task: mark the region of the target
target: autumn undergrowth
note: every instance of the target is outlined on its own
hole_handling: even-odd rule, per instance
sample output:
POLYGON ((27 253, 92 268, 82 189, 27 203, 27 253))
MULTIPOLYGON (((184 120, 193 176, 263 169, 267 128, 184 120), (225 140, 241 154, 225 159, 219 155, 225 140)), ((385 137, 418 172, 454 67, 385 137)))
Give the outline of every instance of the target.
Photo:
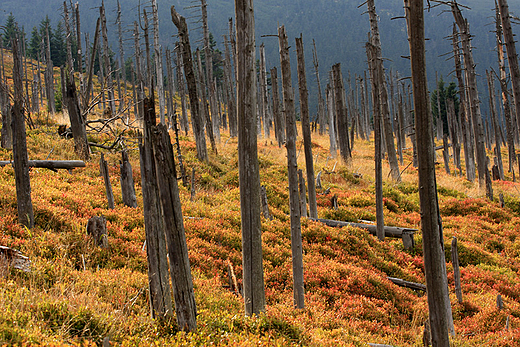
MULTIPOLYGON (((191 134, 180 138, 187 173, 195 169, 195 199, 191 201, 191 188, 179 185, 198 312, 197 331, 193 333, 180 332, 174 321, 158 322, 150 318, 139 156, 133 132, 125 139, 133 169, 138 208, 125 207, 122 202, 119 178, 119 151, 105 151, 117 208, 108 209, 98 162, 100 151, 94 148, 92 161, 72 172, 34 169, 30 173, 36 227, 30 230, 17 224, 16 196, 13 169, 9 166, 0 168, 0 244, 19 250, 31 260, 31 272, 3 268, 0 278, 0 341, 5 344, 76 345, 99 345, 105 339, 122 346, 148 345, 193 346, 220 345, 247 346, 365 346, 370 343, 410 346, 421 345, 424 323, 427 318, 427 300, 423 293, 396 286, 388 280, 388 276, 425 284, 422 245, 417 169, 413 167, 411 149, 405 149, 401 183, 390 181, 388 164, 383 164, 385 224, 418 229, 414 250, 405 250, 400 240, 390 239, 380 242, 364 230, 353 228, 333 228, 302 218, 306 309, 293 308, 291 251, 286 152, 273 139, 258 138, 261 183, 266 189, 272 220, 262 219, 263 250, 267 309, 260 316, 244 317, 242 298, 229 290, 228 264, 231 263, 240 285, 242 277, 240 211, 238 180, 237 139, 223 131, 217 154, 210 153, 209 163, 198 162, 191 134), (103 249, 95 246, 85 232, 88 218, 99 215, 106 216, 109 248, 103 249)), ((452 339, 453 346, 514 346, 520 337, 520 184, 509 181, 494 182, 495 200, 489 202, 477 184, 455 174, 447 175, 441 162, 436 169, 451 298, 456 334, 452 339), (451 254, 451 238, 457 236, 462 279, 463 303, 458 303, 454 293, 451 254), (498 293, 504 301, 504 308, 499 310, 496 303, 498 293), (498 193, 504 194, 505 207, 500 207, 498 193)), ((319 217, 354 222, 375 220, 373 142, 355 139, 352 162, 347 165, 329 153, 328 138, 313 133, 314 173, 321 172, 322 187, 317 196, 319 217), (338 210, 332 209, 331 197, 338 197, 338 210)), ((56 132, 56 122, 44 112, 33 117, 37 127, 28 130, 27 142, 30 159, 75 159, 73 141, 60 138, 56 132)), ((302 139, 297 141, 299 167, 305 168, 302 139)), ((9 160, 12 152, 0 148, 0 160, 9 160)), ((111 138, 91 134, 93 140, 103 144, 111 138)))

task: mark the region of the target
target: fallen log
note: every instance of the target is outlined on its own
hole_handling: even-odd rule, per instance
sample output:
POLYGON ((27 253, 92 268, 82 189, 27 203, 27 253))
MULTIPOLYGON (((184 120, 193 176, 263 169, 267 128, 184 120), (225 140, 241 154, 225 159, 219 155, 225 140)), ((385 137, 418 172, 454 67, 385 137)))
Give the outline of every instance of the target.
POLYGON ((390 277, 386 277, 395 284, 399 286, 408 288, 421 291, 426 291, 426 285, 419 283, 412 282, 403 280, 398 278, 390 277))
MULTIPOLYGON (((51 170, 64 169, 70 170, 79 167, 85 167, 85 162, 81 160, 28 160, 28 167, 41 168, 46 168, 51 170)), ((6 166, 14 163, 11 161, 0 161, 0 167, 6 166)))
MULTIPOLYGON (((415 247, 413 235, 418 229, 396 227, 384 226, 385 237, 400 238, 403 240, 404 248, 407 249, 411 249, 415 247)), ((323 223, 329 226, 334 227, 343 227, 350 226, 364 229, 369 231, 371 235, 376 235, 376 224, 369 224, 349 222, 340 221, 325 219, 320 219, 308 218, 311 220, 323 223)))

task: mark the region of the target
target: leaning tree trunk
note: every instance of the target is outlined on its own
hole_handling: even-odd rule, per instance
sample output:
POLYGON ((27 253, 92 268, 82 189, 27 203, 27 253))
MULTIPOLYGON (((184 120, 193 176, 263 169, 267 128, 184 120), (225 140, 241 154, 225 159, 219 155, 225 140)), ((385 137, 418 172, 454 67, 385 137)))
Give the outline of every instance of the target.
POLYGON ((424 36, 424 12, 422 0, 404 0, 408 25, 410 53, 415 113, 415 126, 417 138, 419 173, 419 188, 421 211, 421 222, 423 238, 423 248, 430 322, 433 347, 449 347, 449 329, 451 313, 446 272, 446 268, 442 230, 440 223, 435 171, 434 152, 434 146, 432 132, 433 128, 428 99, 428 90, 426 78, 426 70, 424 36))
POLYGON ((237 104, 238 126, 239 176, 241 212, 243 281, 245 312, 248 316, 259 313, 265 310, 265 294, 262 255, 260 193, 260 184, 256 129, 256 109, 257 105, 256 100, 255 37, 253 7, 253 0, 235 0, 236 30, 237 48, 236 52, 237 62, 237 104))
POLYGON ((310 121, 308 103, 308 94, 305 70, 304 52, 303 47, 302 37, 296 38, 297 60, 299 89, 300 93, 300 107, 302 131, 304 143, 304 147, 306 166, 307 182, 309 198, 309 210, 311 218, 318 218, 317 213, 316 191, 314 170, 313 163, 312 147, 310 121))
POLYGON ((296 140, 297 136, 296 125, 296 119, 294 101, 294 94, 291 82, 291 73, 289 57, 289 49, 287 37, 284 26, 280 26, 278 30, 279 46, 282 76, 283 98, 284 111, 286 122, 286 142, 288 167, 291 231, 291 242, 293 270, 293 292, 295 307, 301 309, 305 308, 304 297, 304 284, 303 261, 300 213, 298 171, 296 152, 296 140))
POLYGON ((511 28, 509 9, 507 0, 497 0, 498 5, 499 7, 503 33, 507 54, 510 72, 510 74, 513 92, 513 96, 516 114, 517 124, 520 124, 520 69, 516 49, 514 35, 511 28))
POLYGON ((171 12, 172 20, 178 31, 180 48, 182 52, 185 77, 188 85, 188 90, 190 102, 192 119, 198 159, 202 161, 208 161, 208 157, 204 129, 204 122, 201 116, 195 77, 193 69, 192 56, 188 33, 188 29, 185 18, 176 12, 174 6, 171 6, 171 12))
POLYGON ((23 77, 21 57, 18 38, 12 39, 13 65, 14 102, 11 109, 12 119, 13 145, 13 157, 15 173, 15 178, 18 218, 19 223, 30 229, 34 227, 34 217, 31 193, 26 137, 25 121, 23 101, 23 88, 22 81, 23 77))

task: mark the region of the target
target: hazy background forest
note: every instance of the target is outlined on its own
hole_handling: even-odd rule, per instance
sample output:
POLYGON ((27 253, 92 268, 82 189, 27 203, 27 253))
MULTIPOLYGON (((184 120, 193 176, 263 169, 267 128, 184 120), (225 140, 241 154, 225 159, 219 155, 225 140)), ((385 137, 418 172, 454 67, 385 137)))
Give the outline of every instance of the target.
MULTIPOLYGON (((289 38, 296 37, 302 32, 306 56, 308 75, 313 76, 312 56, 312 40, 315 39, 320 65, 320 75, 323 86, 328 78, 327 72, 333 64, 340 62, 345 76, 360 74, 367 68, 365 46, 369 25, 365 4, 360 9, 361 0, 263 0, 255 2, 255 13, 257 45, 265 43, 268 71, 270 66, 279 65, 278 40, 274 37, 262 36, 276 34, 278 24, 286 26, 289 38)), ((403 76, 409 76, 409 60, 402 57, 409 54, 405 22, 403 18, 393 19, 404 15, 403 2, 399 0, 376 1, 376 8, 379 16, 383 56, 388 59, 385 63, 387 70, 397 71, 403 76)), ((430 89, 434 89, 436 71, 447 83, 455 78, 450 73, 454 70, 453 61, 448 59, 451 55, 451 43, 445 38, 452 33, 453 16, 450 12, 444 13, 445 7, 436 7, 428 11, 425 16, 426 26, 428 70, 430 89)), ((485 70, 497 65, 496 60, 494 26, 494 2, 490 0, 474 0, 461 3, 472 8, 464 11, 473 36, 474 58, 479 76, 485 76, 485 70)), ((34 27, 38 28, 47 15, 56 34, 64 36, 63 26, 63 2, 59 0, 0 1, 0 23, 5 24, 11 12, 24 31, 29 42, 34 27)), ((174 5, 179 12, 187 18, 194 49, 202 44, 200 40, 202 35, 200 10, 198 1, 158 0, 160 27, 160 38, 163 48, 173 48, 177 31, 171 20, 170 6, 174 5)), ((224 51, 222 35, 228 34, 228 19, 234 16, 234 2, 230 0, 209 0, 208 5, 209 27, 219 50, 224 51)), ((139 10, 149 5, 147 1, 135 0, 121 1, 122 19, 125 43, 125 59, 132 58, 133 48, 132 29, 139 10)), ((84 0, 79 2, 81 14, 81 28, 84 33, 90 33, 92 41, 100 0, 84 0)), ((117 0, 106 0, 108 35, 114 52, 118 52, 116 18, 117 0)), ((310 114, 317 113, 317 88, 314 76, 309 78, 310 114)), ((487 92, 481 81, 479 87, 484 117, 487 113, 487 92)), ((509 5, 512 16, 520 14, 520 2, 511 1, 509 5)), ((291 60, 296 62, 295 51, 291 49, 291 60)), ((293 78, 296 79, 296 64, 293 64, 293 78)))

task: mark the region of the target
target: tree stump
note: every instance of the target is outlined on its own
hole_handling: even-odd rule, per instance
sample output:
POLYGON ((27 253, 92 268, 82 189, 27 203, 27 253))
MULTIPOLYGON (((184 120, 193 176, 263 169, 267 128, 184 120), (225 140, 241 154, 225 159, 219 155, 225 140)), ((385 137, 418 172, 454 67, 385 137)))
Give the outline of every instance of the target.
POLYGON ((87 234, 91 236, 96 246, 103 248, 108 248, 108 243, 106 225, 106 220, 104 216, 94 216, 89 219, 87 225, 87 234))

